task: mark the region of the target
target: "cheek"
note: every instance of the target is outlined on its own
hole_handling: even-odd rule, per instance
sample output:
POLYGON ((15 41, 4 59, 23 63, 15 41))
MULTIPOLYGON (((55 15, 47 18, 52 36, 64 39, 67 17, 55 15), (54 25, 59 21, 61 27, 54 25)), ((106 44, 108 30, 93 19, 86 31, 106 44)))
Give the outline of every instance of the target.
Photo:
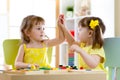
POLYGON ((88 35, 82 32, 78 34, 78 38, 81 40, 86 40, 87 36, 88 35))
POLYGON ((79 39, 83 39, 84 37, 84 35, 81 31, 79 34, 78 32, 78 37, 79 39))

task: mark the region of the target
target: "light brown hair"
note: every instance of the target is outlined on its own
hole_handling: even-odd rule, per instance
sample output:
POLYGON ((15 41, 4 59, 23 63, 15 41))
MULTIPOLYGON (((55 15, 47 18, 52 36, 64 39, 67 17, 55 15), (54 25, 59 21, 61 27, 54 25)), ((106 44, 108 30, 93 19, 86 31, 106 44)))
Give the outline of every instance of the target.
POLYGON ((30 32, 34 25, 40 24, 41 22, 44 23, 45 22, 43 18, 38 16, 32 15, 28 15, 30 16, 25 17, 22 22, 21 27, 20 31, 21 29, 21 43, 29 43, 30 42, 30 38, 27 36, 25 32, 30 32))
POLYGON ((93 30, 93 44, 92 44, 92 48, 101 48, 103 45, 104 41, 103 41, 102 34, 104 34, 105 31, 105 26, 102 20, 99 18, 98 17, 86 17, 82 19, 79 21, 78 26, 81 26, 81 27, 87 27, 88 29, 93 30), (89 26, 91 20, 98 20, 99 23, 100 24, 95 27, 95 29, 93 29, 89 26), (98 47, 99 44, 99 47, 98 47), (101 34, 101 33, 103 33, 101 34))

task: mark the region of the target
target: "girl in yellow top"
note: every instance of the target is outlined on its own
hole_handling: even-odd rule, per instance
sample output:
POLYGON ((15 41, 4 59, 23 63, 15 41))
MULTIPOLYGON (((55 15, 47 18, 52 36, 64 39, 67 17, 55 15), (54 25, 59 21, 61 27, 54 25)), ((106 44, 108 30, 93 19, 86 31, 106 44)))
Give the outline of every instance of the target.
MULTIPOLYGON (((17 57, 16 56, 15 66, 17 69, 21 68, 25 68, 33 66, 36 67, 43 67, 50 68, 50 64, 49 64, 47 59, 47 55, 46 50, 47 52, 47 47, 49 47, 57 45, 64 41, 65 38, 61 29, 63 28, 58 27, 59 31, 58 30, 59 34, 55 39, 47 39, 45 38, 46 36, 44 32, 45 26, 44 28, 45 23, 44 19, 41 17, 33 15, 28 15, 30 16, 25 17, 23 20, 21 27, 21 36, 22 44, 20 45, 17 57)), ((58 19, 58 25, 61 26, 59 25, 60 21, 58 19)))
POLYGON ((70 35, 69 31, 65 28, 64 23, 64 18, 62 17, 60 17, 61 21, 63 21, 63 23, 61 23, 62 28, 66 38, 70 46, 70 51, 74 51, 78 53, 79 54, 78 59, 79 59, 78 63, 79 61, 78 65, 79 69, 81 67, 85 69, 91 69, 104 70, 105 55, 103 47, 103 35, 105 31, 105 26, 101 19, 97 17, 85 17, 81 19, 78 23, 78 34, 79 42, 75 42, 75 41, 71 35, 70 35))

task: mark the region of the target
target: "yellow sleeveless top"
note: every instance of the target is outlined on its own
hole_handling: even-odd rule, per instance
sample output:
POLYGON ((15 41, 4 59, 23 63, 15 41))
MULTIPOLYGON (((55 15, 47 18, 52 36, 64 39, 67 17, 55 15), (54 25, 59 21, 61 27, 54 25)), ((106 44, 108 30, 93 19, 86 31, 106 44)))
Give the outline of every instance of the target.
POLYGON ((41 67, 43 67, 50 68, 50 64, 48 63, 47 52, 47 48, 27 48, 25 44, 24 45, 24 62, 27 63, 33 64, 37 64, 41 67))

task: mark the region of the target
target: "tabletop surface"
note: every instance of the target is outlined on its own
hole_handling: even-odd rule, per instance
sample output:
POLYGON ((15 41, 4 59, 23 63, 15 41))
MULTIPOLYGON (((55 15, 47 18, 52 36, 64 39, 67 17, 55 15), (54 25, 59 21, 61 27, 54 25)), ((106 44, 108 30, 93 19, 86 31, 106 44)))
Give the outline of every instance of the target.
POLYGON ((20 79, 25 80, 94 80, 98 79, 102 80, 106 80, 106 73, 103 71, 87 70, 47 70, 33 71, 17 70, 12 70, 10 71, 1 71, 0 74, 0 80, 22 80, 20 79))

